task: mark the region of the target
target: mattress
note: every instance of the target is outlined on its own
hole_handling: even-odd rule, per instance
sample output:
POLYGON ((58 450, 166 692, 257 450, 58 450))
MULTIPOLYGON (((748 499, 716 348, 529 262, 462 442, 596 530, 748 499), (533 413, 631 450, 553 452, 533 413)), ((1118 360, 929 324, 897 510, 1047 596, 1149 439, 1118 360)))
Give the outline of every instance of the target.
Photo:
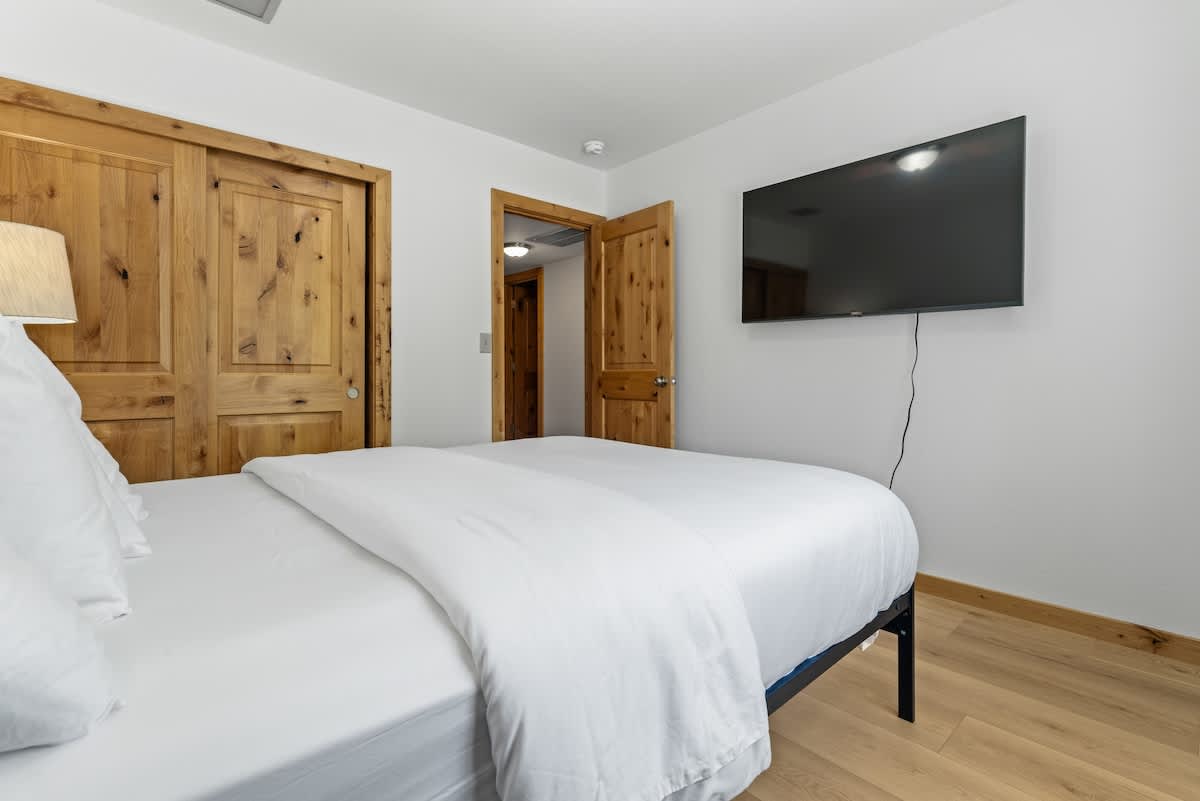
MULTIPOLYGON (((127 564, 133 613, 101 630, 118 673, 125 706, 83 740, 61 746, 0 755, 0 784, 4 797, 49 801, 316 801, 495 801, 494 776, 482 706, 469 655, 441 609, 406 574, 368 553, 249 474, 139 485, 152 516, 143 524, 155 554, 127 564)), ((908 512, 892 493, 865 478, 823 468, 658 449, 582 438, 556 437, 459 448, 466 454, 590 481, 640 498, 703 534, 735 575, 757 641, 764 689, 808 658, 853 633, 910 586, 916 571, 917 542, 908 512)))

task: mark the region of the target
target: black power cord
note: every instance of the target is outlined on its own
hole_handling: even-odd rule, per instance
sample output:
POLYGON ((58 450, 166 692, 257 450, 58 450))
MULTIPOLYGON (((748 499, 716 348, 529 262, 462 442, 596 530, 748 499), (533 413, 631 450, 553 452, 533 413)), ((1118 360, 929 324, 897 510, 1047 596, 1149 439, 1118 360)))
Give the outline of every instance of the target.
POLYGON ((913 336, 914 346, 914 357, 910 373, 911 393, 907 411, 906 420, 903 431, 901 441, 900 453, 891 475, 888 486, 889 490, 892 489, 897 471, 904 457, 906 440, 911 422, 912 413, 916 390, 915 381, 915 374, 919 357, 919 336, 920 313, 915 314, 914 332, 913 336))

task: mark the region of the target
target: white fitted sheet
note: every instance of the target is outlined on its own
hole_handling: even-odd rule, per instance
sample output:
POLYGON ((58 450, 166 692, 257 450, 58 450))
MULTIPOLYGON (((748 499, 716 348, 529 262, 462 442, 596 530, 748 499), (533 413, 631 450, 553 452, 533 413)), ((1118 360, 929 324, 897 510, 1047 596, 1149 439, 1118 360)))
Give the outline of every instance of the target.
MULTIPOLYGON (((45 801, 495 801, 494 776, 481 701, 468 653, 441 609, 406 575, 371 555, 249 474, 138 485, 151 516, 144 524, 154 555, 127 564, 133 613, 102 631, 121 680, 126 706, 82 741, 0 756, 0 797, 45 801)), ((639 497, 707 536, 733 571, 757 639, 764 687, 855 631, 911 585, 916 569, 916 535, 904 504, 874 481, 825 468, 664 450, 571 436, 464 447, 466 453, 589 481, 639 497)))
POLYGON ((36 801, 306 801, 318 799, 344 801, 494 801, 494 776, 479 693, 466 649, 439 607, 404 574, 363 550, 252 476, 233 475, 139 485, 150 516, 143 526, 155 552, 146 559, 126 562, 134 613, 101 629, 103 641, 117 669, 125 706, 82 740, 57 747, 0 755, 0 798, 36 801))

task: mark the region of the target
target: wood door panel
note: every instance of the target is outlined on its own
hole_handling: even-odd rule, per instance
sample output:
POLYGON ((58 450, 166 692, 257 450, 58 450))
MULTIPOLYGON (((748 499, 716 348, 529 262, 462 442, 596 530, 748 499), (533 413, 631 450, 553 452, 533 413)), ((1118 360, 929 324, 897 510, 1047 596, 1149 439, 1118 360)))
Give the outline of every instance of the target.
POLYGON ((603 253, 603 282, 604 312, 608 334, 605 338, 605 369, 654 369, 658 361, 656 347, 658 341, 655 297, 656 273, 656 227, 608 240, 603 253))
POLYGON ((95 420, 146 419, 173 418, 176 414, 177 376, 166 374, 133 374, 121 376, 118 384, 113 374, 78 373, 67 376, 79 394, 83 405, 83 418, 88 421, 95 420))
POLYGON ((316 412, 312 413, 221 416, 218 426, 219 473, 237 473, 247 461, 262 456, 281 456, 308 453, 321 453, 343 449, 343 437, 341 431, 342 415, 338 412, 316 412))
POLYGON ((5 187, 0 192, 9 198, 9 220, 61 231, 66 240, 79 322, 72 326, 29 326, 29 336, 66 371, 167 371, 171 370, 170 251, 171 180, 169 166, 71 148, 7 137, 3 145, 5 187))
POLYGON ((603 399, 604 438, 625 442, 651 444, 659 442, 658 417, 656 403, 642 400, 629 400, 607 397, 603 399))
POLYGON ((231 265, 227 281, 222 286, 221 308, 228 313, 228 326, 222 333, 222 369, 228 371, 246 368, 260 373, 275 370, 302 372, 315 367, 336 368, 340 343, 341 273, 326 264, 327 258, 340 251, 341 209, 330 204, 314 205, 291 193, 234 186, 226 181, 227 193, 222 195, 222 206, 232 211, 223 220, 223 246, 232 249, 224 263, 231 265))
POLYGON ((271 413, 341 409, 347 400, 346 387, 337 381, 331 381, 324 376, 288 375, 267 373, 262 375, 238 374, 220 376, 220 387, 218 403, 220 414, 245 414, 253 412, 271 413))
POLYGON ((588 432, 591 436, 674 448, 674 375, 673 204, 668 202, 605 222, 593 236, 593 250, 599 251, 590 260, 587 291, 588 349, 590 368, 588 392, 588 432))
POLYGON ((215 343, 210 421, 217 440, 217 472, 230 472, 255 455, 315 452, 366 446, 366 192, 363 183, 223 153, 208 154, 208 252, 213 255, 210 280, 211 304, 217 311, 212 336, 215 343))
POLYGON ((73 325, 29 327, 30 336, 52 359, 81 396, 83 416, 131 480, 164 479, 196 474, 195 461, 206 462, 206 389, 207 307, 202 231, 204 148, 36 109, 0 105, 0 218, 55 229, 65 236, 79 321, 73 325))
POLYGON ((155 419, 92 421, 87 424, 92 432, 117 461, 127 479, 131 483, 166 480, 174 478, 174 419, 155 419))

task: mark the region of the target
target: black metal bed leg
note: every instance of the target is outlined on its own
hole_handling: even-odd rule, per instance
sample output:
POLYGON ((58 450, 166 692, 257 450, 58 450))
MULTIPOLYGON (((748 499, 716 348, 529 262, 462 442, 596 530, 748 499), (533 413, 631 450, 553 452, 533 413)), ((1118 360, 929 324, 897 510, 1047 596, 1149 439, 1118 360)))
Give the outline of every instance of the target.
POLYGON ((915 586, 908 591, 908 608, 894 620, 894 630, 898 637, 898 716, 909 722, 915 722, 915 586))

